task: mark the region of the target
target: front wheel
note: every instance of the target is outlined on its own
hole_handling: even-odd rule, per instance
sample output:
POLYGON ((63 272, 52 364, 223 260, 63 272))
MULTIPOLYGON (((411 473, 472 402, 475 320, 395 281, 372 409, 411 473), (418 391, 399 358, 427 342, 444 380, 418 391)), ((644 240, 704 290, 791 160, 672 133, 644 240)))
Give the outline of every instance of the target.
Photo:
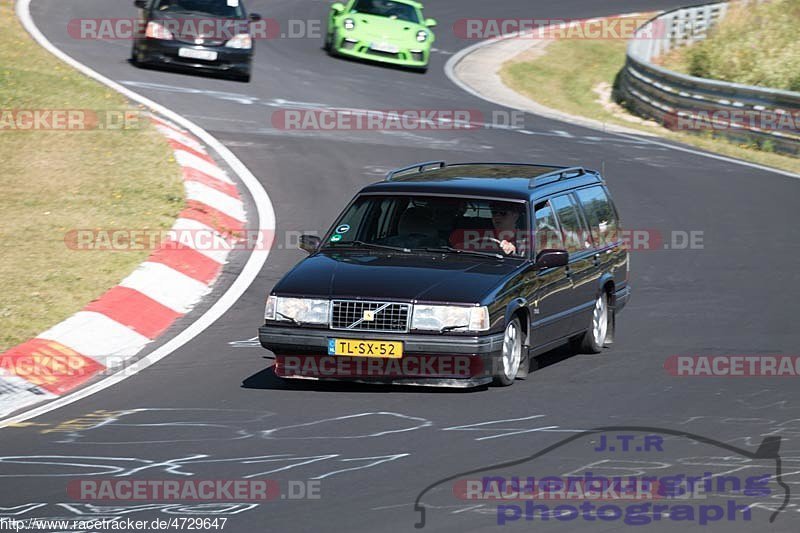
POLYGON ((503 340, 501 360, 495 364, 496 368, 494 372, 494 384, 501 386, 506 386, 511 385, 516 377, 520 367, 522 351, 522 330, 519 318, 513 318, 506 327, 503 340))
POLYGON ((580 345, 581 352, 595 354, 601 352, 607 338, 610 314, 609 307, 609 297, 606 292, 602 292, 596 299, 592 314, 590 327, 583 335, 580 345))

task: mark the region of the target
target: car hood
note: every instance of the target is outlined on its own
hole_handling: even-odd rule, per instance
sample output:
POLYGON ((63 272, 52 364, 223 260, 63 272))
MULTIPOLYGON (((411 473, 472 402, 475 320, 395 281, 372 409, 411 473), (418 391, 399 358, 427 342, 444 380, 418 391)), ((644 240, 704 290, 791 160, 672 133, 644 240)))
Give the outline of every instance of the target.
POLYGON ((504 279, 523 266, 523 262, 511 259, 501 260, 452 254, 436 254, 326 251, 314 255, 304 260, 288 273, 273 289, 274 294, 289 296, 307 296, 311 297, 410 300, 449 303, 477 303, 502 283, 504 279))
POLYGON ((432 34, 425 26, 412 22, 380 16, 357 13, 351 13, 346 18, 352 18, 355 22, 354 35, 360 39, 369 40, 395 42, 410 41, 416 43, 416 35, 419 30, 425 30, 432 34))

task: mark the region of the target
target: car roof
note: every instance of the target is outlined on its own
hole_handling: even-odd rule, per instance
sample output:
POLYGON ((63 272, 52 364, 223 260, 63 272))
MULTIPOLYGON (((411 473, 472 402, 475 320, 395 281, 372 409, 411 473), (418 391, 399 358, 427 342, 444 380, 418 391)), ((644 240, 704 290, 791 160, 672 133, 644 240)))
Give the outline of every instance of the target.
POLYGON ((372 184, 362 189, 361 193, 371 194, 384 193, 461 195, 518 200, 524 200, 533 202, 560 192, 591 184, 603 183, 602 177, 595 171, 577 167, 570 167, 521 163, 467 163, 447 164, 441 160, 435 162, 421 163, 389 172, 386 180, 372 184), (439 166, 427 171, 426 166, 439 166))

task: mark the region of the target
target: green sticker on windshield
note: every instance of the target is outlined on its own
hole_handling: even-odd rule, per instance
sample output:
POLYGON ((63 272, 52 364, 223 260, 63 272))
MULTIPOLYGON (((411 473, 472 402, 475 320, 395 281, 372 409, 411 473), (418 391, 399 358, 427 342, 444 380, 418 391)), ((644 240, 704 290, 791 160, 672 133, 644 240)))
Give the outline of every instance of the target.
POLYGON ((330 239, 330 242, 337 242, 341 240, 342 239, 342 235, 338 234, 334 234, 330 239))

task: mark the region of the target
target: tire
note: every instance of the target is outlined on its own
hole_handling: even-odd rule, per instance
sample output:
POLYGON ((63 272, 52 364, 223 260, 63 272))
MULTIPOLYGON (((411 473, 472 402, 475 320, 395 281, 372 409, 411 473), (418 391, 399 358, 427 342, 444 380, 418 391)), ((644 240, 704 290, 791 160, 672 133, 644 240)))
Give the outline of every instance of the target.
POLYGON ((508 386, 512 384, 517 376, 521 365, 523 345, 523 333, 519 318, 515 317, 507 324, 504 334, 502 352, 500 360, 495 362, 495 368, 493 372, 494 384, 501 386, 508 386))
POLYGON ((589 327, 580 339, 579 349, 581 353, 585 353, 596 354, 601 352, 608 336, 609 323, 611 323, 609 299, 608 293, 604 291, 597 298, 593 309, 589 327))
POLYGON ((331 53, 332 49, 332 37, 330 33, 326 31, 326 35, 323 48, 326 52, 331 53))

